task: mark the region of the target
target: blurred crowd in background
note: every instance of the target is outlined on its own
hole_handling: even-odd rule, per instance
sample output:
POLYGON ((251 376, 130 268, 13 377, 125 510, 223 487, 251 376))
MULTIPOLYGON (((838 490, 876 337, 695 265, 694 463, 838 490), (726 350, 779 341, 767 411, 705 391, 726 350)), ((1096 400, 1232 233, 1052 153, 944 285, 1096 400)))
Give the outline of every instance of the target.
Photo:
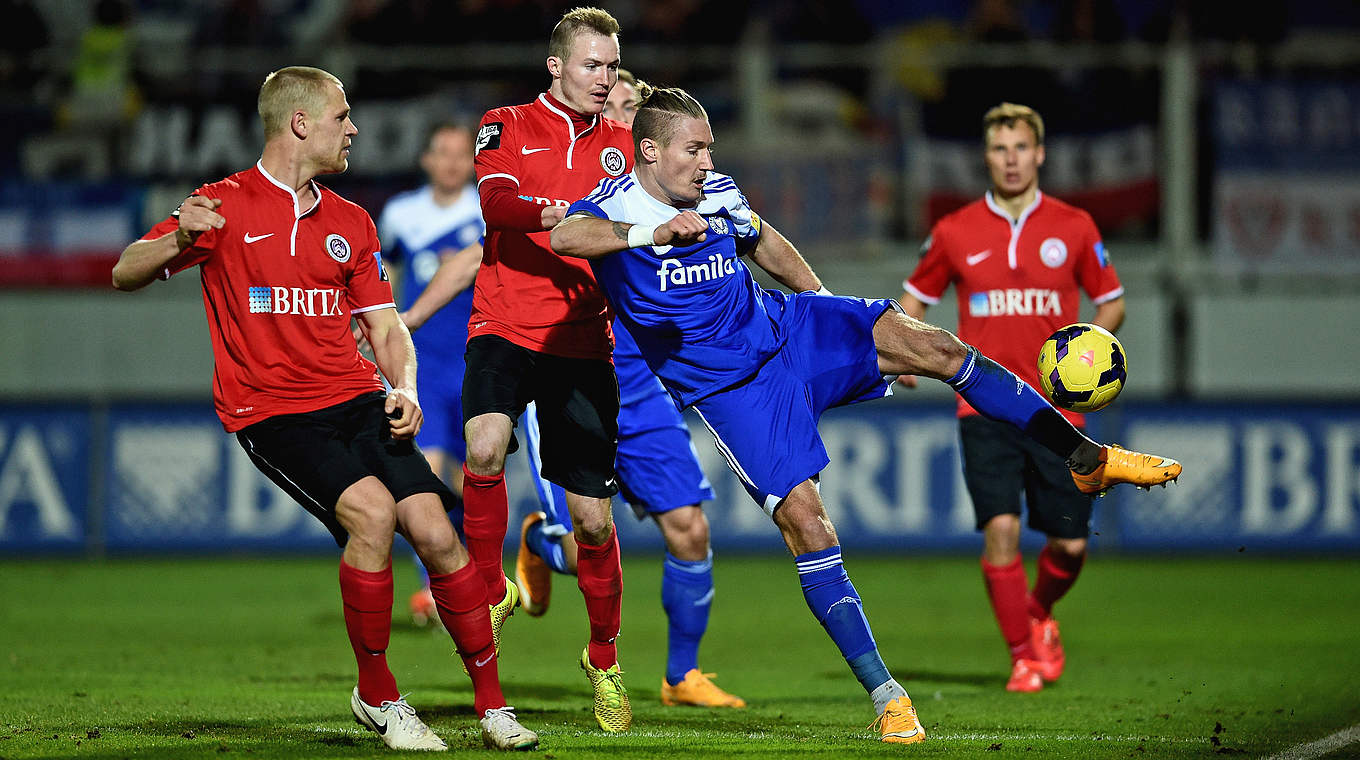
MULTIPOLYGON (((1072 138, 1049 166, 1046 187, 1091 206, 1104 231, 1116 239, 1157 241, 1166 223, 1158 197, 1172 170, 1196 183, 1191 225, 1200 244, 1213 237, 1216 170, 1214 80, 1273 81, 1277 76, 1355 83, 1360 66, 1360 7, 1349 0, 1258 3, 1249 12, 1225 0, 847 0, 621 0, 602 3, 621 21, 624 64, 649 81, 685 86, 709 107, 725 171, 745 170, 748 185, 795 217, 817 206, 826 225, 794 230, 813 243, 884 241, 915 245, 933 220, 984 189, 976 147, 981 113, 1002 100, 1031 104, 1043 114, 1055 139, 1072 138), (1165 51, 1179 44, 1197 51, 1193 134, 1167 135, 1165 51), (1192 167, 1168 167, 1162 145, 1169 139, 1193 140, 1192 167)), ((35 206, 71 203, 97 209, 122 208, 128 235, 163 212, 165 199, 253 160, 254 100, 261 78, 273 68, 302 63, 323 66, 345 79, 360 130, 352 172, 331 181, 375 210, 391 193, 419 179, 414 161, 425 125, 449 116, 472 122, 489 106, 526 101, 547 86, 545 40, 557 18, 577 0, 0 0, 0 232, 0 255, 98 249, 87 224, 64 238, 35 206)))

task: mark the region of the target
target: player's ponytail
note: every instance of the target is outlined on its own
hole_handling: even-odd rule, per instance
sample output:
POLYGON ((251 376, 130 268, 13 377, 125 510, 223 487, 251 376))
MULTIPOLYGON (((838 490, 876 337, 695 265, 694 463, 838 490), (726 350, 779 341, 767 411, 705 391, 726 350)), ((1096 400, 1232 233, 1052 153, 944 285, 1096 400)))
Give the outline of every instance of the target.
POLYGON ((651 139, 661 145, 667 144, 674 133, 681 118, 687 117, 698 118, 707 121, 708 117, 704 107, 695 99, 681 88, 659 88, 639 79, 636 85, 637 97, 637 111, 632 127, 635 150, 640 144, 642 139, 651 139))

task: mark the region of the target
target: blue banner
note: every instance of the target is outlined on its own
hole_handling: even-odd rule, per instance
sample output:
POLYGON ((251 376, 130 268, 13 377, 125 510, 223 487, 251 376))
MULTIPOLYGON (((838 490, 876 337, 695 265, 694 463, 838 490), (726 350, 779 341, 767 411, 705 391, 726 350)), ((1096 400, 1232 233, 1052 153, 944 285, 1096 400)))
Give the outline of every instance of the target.
POLYGON ((1286 173, 1297 172, 1335 175, 1360 168, 1360 135, 1354 127, 1360 123, 1360 85, 1352 81, 1300 80, 1277 79, 1264 81, 1231 81, 1218 83, 1214 88, 1214 128, 1217 165, 1221 171, 1261 170, 1286 173))
POLYGON ((115 550, 189 550, 216 551, 240 549, 323 549, 336 547, 328 531, 256 469, 232 435, 226 435, 210 405, 147 405, 115 407, 111 414, 105 446, 109 454, 104 478, 107 484, 106 547, 115 550))
MULTIPOLYGON (((255 469, 206 404, 148 404, 111 407, 0 405, 0 551, 109 550, 123 552, 273 550, 334 552, 334 543, 323 527, 255 469)), ((1089 418, 1092 436, 1180 459, 1186 466, 1179 483, 1145 492, 1122 486, 1096 502, 1092 541, 1097 550, 1162 551, 1355 551, 1360 548, 1360 405, 1121 404, 1089 418)), ((821 477, 821 493, 846 548, 888 552, 975 551, 981 546, 960 468, 956 420, 951 406, 875 403, 831 411, 822 421, 821 432, 832 461, 821 477)), ((717 497, 706 505, 716 551, 785 551, 777 529, 731 474, 702 425, 690 425, 697 449, 717 497)), ((538 507, 523 455, 513 455, 507 468, 511 513, 507 560, 517 548, 519 517, 538 507)), ((648 521, 638 521, 620 500, 615 517, 626 552, 661 551, 660 532, 648 521)), ((1026 530, 1025 546, 1037 546, 1043 537, 1026 530)))
POLYGON ((89 505, 91 417, 89 408, 72 405, 0 405, 0 551, 19 549, 27 551, 76 550, 85 548, 88 540, 87 515, 89 505))

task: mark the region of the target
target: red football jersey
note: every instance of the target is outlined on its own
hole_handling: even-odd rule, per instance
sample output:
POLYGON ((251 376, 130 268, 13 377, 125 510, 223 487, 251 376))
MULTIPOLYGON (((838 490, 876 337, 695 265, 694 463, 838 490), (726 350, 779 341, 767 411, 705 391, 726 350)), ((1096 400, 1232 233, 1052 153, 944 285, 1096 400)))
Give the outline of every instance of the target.
MULTIPOLYGON (((608 307, 586 260, 559 256, 550 249, 550 231, 524 232, 494 227, 491 215, 484 213, 488 221, 482 265, 476 279, 469 338, 493 333, 522 347, 564 357, 610 359, 613 348, 608 307)), ((479 186, 494 177, 516 183, 519 196, 542 205, 568 205, 590 193, 603 177, 619 177, 632 169, 632 133, 626 125, 595 115, 587 122, 545 93, 529 104, 494 109, 485 114, 479 128, 475 163, 479 186)))
MULTIPOLYGON (((990 194, 940 219, 924 245, 921 260, 903 288, 927 304, 937 303, 950 283, 955 283, 959 316, 958 336, 1039 390, 1037 357, 1044 341, 1058 328, 1079 321, 1080 289, 1097 305, 1120 297, 1124 291, 1095 225, 1087 212, 1041 193, 1016 221, 997 205, 990 194)), ((959 417, 978 413, 959 397, 959 417)), ((1083 415, 1060 409, 1075 424, 1082 424, 1083 415)))
MULTIPOLYGON (((213 390, 216 409, 228 433, 275 415, 315 411, 383 388, 374 364, 360 355, 350 329, 351 314, 396 307, 382 262, 375 226, 366 211, 313 181, 316 204, 300 210, 295 192, 257 166, 201 187, 193 194, 223 200, 218 211, 226 220, 222 228, 203 232, 192 245, 167 264, 163 278, 198 264, 215 362, 213 390)), ((178 218, 173 215, 152 228, 142 239, 155 239, 178 228, 178 218)))

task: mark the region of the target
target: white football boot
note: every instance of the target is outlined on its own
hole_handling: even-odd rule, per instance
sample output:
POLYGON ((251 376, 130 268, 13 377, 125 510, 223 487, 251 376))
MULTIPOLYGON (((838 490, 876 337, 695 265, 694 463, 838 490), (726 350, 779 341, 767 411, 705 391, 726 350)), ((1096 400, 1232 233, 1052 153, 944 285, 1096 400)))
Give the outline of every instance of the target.
POLYGON ((505 707, 487 710, 480 722, 484 744, 489 748, 504 750, 530 750, 538 747, 538 736, 532 731, 522 726, 517 720, 512 707, 505 707))
POLYGON ((357 685, 352 692, 351 706, 356 722, 378 734, 387 746, 394 749, 411 750, 447 751, 447 744, 420 720, 415 711, 402 697, 395 701, 384 700, 379 707, 371 706, 360 700, 357 685))

